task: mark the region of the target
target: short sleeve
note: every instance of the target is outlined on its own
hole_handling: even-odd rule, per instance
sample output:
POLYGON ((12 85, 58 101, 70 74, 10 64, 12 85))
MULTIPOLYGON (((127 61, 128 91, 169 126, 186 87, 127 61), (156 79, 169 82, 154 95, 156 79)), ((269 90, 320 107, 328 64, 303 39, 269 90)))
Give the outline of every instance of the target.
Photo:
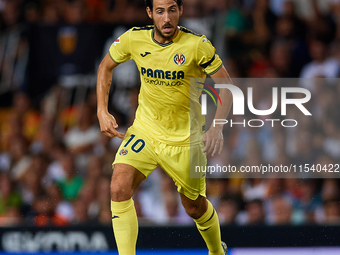
POLYGON ((127 61, 131 59, 130 42, 130 30, 129 30, 123 34, 114 41, 110 47, 109 52, 109 54, 113 61, 119 64, 127 61))
POLYGON ((216 73, 222 66, 222 62, 219 56, 215 53, 215 49, 209 40, 204 36, 202 36, 201 38, 200 36, 200 41, 198 42, 197 51, 197 57, 198 65, 202 67, 203 68, 203 72, 209 75, 216 73))

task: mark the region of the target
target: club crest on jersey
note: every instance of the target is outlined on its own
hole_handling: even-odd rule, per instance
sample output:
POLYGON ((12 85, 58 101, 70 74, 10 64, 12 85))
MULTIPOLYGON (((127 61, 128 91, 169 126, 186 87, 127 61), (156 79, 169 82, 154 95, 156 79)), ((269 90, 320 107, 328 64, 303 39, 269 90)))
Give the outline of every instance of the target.
POLYGON ((123 149, 119 152, 120 153, 118 154, 123 156, 128 154, 128 150, 124 149, 123 149))
POLYGON ((114 41, 113 45, 116 46, 116 44, 120 43, 120 37, 119 37, 114 41))
POLYGON ((174 59, 175 64, 179 65, 183 65, 184 64, 186 59, 184 55, 185 54, 175 54, 174 59))

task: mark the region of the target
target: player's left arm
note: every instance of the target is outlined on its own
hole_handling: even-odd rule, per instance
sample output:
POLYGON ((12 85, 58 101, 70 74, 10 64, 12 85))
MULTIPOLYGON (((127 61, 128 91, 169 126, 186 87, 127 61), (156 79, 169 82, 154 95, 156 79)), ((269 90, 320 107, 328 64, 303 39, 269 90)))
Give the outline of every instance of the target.
MULTIPOLYGON (((216 153, 220 154, 222 152, 224 140, 223 142, 223 125, 215 125, 212 123, 209 129, 203 136, 203 141, 205 144, 204 152, 210 153, 213 157, 216 153)), ((228 115, 231 108, 233 98, 231 93, 228 89, 222 88, 220 91, 219 95, 223 104, 218 103, 217 108, 214 119, 226 119, 228 115)), ((216 84, 232 84, 231 79, 227 71, 223 65, 216 73, 210 75, 216 84)))

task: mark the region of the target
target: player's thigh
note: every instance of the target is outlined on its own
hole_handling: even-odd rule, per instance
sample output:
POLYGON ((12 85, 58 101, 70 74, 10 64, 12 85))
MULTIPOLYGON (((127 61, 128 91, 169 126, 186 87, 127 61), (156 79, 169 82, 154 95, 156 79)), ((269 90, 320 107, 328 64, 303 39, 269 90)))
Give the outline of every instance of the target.
POLYGON ((136 127, 132 126, 128 130, 119 148, 113 163, 113 172, 111 188, 111 193, 122 193, 121 190, 131 190, 134 192, 135 188, 140 184, 141 180, 143 180, 156 168, 157 164, 155 157, 154 147, 151 141, 136 127), (122 184, 125 187, 121 187, 122 184))
POLYGON ((206 156, 203 152, 204 144, 196 144, 198 145, 187 146, 189 147, 177 146, 167 146, 162 155, 160 164, 163 169, 174 181, 178 191, 190 200, 195 201, 199 196, 206 197, 206 188, 205 177, 202 175, 197 176, 192 172, 196 165, 202 166, 206 165, 207 161, 206 156))
POLYGON ((111 199, 116 202, 123 201, 130 199, 135 191, 143 180, 147 179, 143 174, 134 167, 126 164, 119 163, 115 164, 112 175, 111 184, 110 191, 111 189, 111 199))

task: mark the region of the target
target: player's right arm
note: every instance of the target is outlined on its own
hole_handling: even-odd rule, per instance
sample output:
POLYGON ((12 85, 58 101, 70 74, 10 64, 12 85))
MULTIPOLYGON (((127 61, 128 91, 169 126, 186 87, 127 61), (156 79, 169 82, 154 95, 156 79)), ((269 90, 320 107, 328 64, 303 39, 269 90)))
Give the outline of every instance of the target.
POLYGON ((110 47, 109 52, 104 58, 101 63, 98 69, 97 80, 97 115, 99 120, 101 131, 104 134, 110 137, 116 137, 123 138, 124 134, 117 131, 118 126, 115 119, 108 111, 108 107, 109 93, 112 81, 112 74, 113 70, 118 64, 122 63, 131 59, 130 36, 130 30, 129 30, 115 40, 110 47))
POLYGON ((112 81, 112 74, 113 70, 118 64, 114 62, 108 53, 104 58, 99 66, 97 76, 97 116, 99 121, 101 132, 106 135, 110 137, 114 137, 118 136, 119 138, 123 138, 124 134, 117 131, 118 126, 115 119, 113 115, 108 112, 108 107, 109 93, 112 81))

